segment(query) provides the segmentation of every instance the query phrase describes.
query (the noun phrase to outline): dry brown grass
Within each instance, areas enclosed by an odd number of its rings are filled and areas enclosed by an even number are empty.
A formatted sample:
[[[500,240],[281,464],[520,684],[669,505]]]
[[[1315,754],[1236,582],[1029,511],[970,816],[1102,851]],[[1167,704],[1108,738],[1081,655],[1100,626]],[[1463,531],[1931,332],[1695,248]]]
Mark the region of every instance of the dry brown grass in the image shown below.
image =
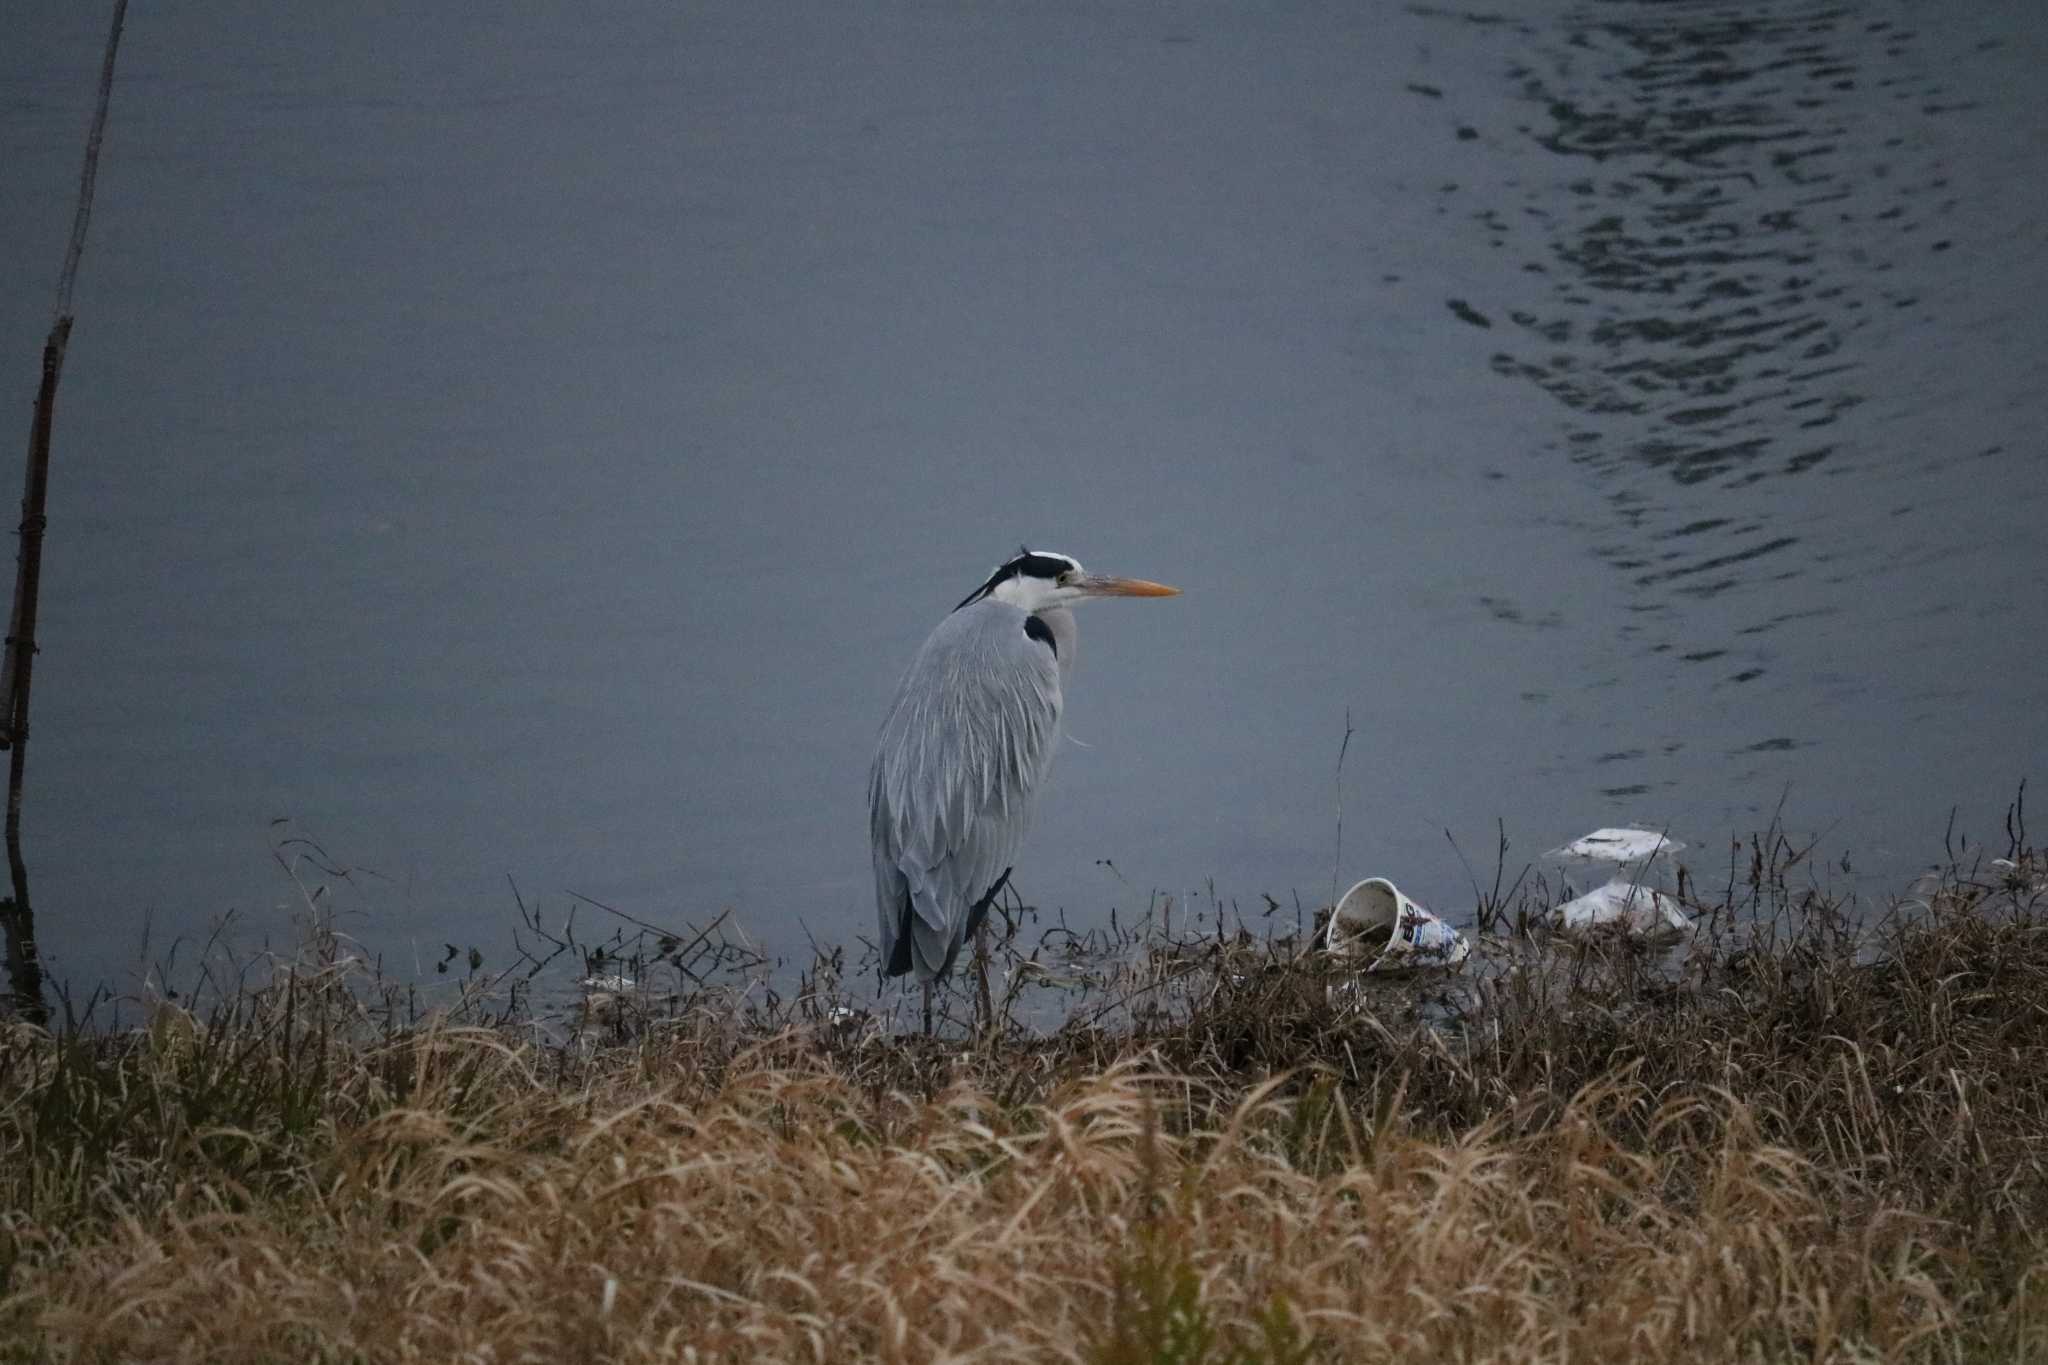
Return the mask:
[[[1582,1093],[1543,1133],[1510,1139],[1482,1130],[1453,1143],[1339,1124],[1303,1144],[1294,1107],[1254,1091],[1218,1127],[1171,1135],[1156,1116],[1184,1104],[1184,1080],[1126,1064],[1062,1084],[1042,1103],[1006,1111],[980,1089],[960,1084],[930,1101],[871,1098],[790,1046],[766,1048],[707,1078],[554,1090],[492,1037],[451,1031],[417,1044],[415,1101],[338,1136],[323,1160],[261,1197],[221,1175],[172,1188],[152,1211],[128,1210],[49,1272],[26,1275],[13,1309],[54,1358],[205,1360],[672,1359],[689,1347],[706,1359],[1217,1360],[1322,1347],[1348,1358],[1729,1360],[1749,1357],[1900,1358],[1954,1325],[1924,1220],[1896,1211],[1837,1217],[1844,1192],[1789,1151],[1764,1142],[1746,1108],[1721,1098],[1649,1104],[1641,1088],[1623,1081]],[[1615,1111],[1632,1111],[1679,1154],[1634,1151],[1612,1138]]]
[[[1117,1026],[964,1042],[891,1037],[701,1002],[596,1051],[443,1020],[402,1027],[335,962],[296,968],[199,1016],[168,1006],[135,1033],[54,1038],[21,1027],[0,1042],[0,1361],[1048,1360],[1099,1362],[2005,1360],[2047,1353],[2048,930],[2027,877],[1946,882],[1927,909],[1859,940],[1816,904],[1787,939],[1713,949],[1660,972],[1621,948],[1542,947],[1431,1025],[1410,1018],[1415,991],[1358,1001],[1321,965],[1242,945],[1173,957],[1175,1007]]]

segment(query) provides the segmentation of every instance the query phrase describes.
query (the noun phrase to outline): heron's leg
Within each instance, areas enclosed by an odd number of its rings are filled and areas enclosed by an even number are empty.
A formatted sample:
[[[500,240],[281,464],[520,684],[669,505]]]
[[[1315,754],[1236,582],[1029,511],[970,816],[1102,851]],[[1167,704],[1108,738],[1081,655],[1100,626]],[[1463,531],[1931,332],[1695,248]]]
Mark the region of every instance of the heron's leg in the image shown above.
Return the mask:
[[[972,938],[979,929],[988,911],[1009,881],[1013,868],[1007,866],[1003,873],[981,898],[971,907],[965,923],[963,938]]]
[[[986,1036],[993,1031],[993,1011],[988,976],[988,960],[986,930],[986,915],[1009,880],[1013,868],[1006,867],[1003,873],[971,909],[966,924],[966,934],[974,942],[973,967],[976,982],[977,1036]]]
[[[922,984],[923,1010],[923,1031],[925,1036],[930,1037],[933,1032],[933,1024],[932,1003],[933,989],[930,981]]]

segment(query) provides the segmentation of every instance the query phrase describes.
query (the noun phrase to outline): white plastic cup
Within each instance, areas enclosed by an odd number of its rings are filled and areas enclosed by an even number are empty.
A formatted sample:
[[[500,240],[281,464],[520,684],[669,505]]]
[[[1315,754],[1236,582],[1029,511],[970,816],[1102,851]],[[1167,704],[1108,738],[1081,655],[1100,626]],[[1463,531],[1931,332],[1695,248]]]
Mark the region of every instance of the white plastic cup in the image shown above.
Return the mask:
[[[1463,935],[1401,892],[1390,880],[1376,877],[1356,882],[1338,902],[1324,929],[1322,947],[1331,954],[1351,956],[1361,950],[1361,940],[1381,929],[1386,932],[1385,942],[1364,970],[1378,972],[1457,968],[1469,957],[1470,946]]]

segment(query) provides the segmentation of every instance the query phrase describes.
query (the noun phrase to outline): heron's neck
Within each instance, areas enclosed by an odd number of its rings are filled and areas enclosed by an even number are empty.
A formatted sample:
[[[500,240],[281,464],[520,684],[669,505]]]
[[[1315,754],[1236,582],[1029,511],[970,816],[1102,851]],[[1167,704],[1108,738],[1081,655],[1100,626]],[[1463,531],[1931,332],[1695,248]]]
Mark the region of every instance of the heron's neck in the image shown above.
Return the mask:
[[[1051,634],[1057,658],[1062,689],[1066,686],[1078,654],[1078,631],[1074,612],[1066,606],[1055,605],[1038,609],[1032,613],[1047,626]]]

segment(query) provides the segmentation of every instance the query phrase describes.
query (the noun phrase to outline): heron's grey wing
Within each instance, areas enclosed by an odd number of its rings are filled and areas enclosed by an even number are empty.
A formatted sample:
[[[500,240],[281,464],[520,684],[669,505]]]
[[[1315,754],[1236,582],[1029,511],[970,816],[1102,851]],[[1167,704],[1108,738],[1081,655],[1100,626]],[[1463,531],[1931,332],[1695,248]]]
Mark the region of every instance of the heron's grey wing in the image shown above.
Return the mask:
[[[871,828],[883,957],[891,972],[914,968],[927,981],[948,970],[965,929],[966,913],[1010,863],[1030,819],[1032,799],[1053,757],[1061,712],[1059,673],[1052,649],[1024,633],[1024,611],[988,599],[953,612],[933,631],[902,680],[881,734],[870,782]]]

